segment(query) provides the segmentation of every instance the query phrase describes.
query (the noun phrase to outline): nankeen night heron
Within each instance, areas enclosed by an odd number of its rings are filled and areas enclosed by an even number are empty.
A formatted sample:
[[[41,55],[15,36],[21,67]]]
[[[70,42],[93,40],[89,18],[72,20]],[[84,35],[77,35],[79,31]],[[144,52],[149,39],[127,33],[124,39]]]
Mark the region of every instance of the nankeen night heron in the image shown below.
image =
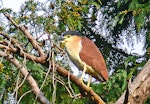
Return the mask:
[[[83,78],[85,73],[90,74],[88,75],[92,76],[98,80],[99,80],[103,82],[108,80],[108,71],[107,71],[105,62],[103,57],[97,46],[90,40],[86,37],[81,35],[79,32],[75,31],[67,31],[63,33],[62,32],[63,39],[62,37],[61,44],[65,45],[66,51],[70,59],[73,63],[78,69],[83,70],[83,72],[80,79],[82,81]],[[90,79],[88,82],[88,86],[90,84],[91,78]]]

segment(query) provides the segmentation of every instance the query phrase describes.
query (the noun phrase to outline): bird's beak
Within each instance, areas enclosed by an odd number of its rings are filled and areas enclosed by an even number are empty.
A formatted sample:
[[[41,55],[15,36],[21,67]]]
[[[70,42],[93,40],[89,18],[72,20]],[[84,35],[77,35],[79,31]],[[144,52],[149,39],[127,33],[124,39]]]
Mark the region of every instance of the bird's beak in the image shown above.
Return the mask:
[[[59,37],[58,41],[59,40],[61,42],[65,40],[65,38],[63,37]]]

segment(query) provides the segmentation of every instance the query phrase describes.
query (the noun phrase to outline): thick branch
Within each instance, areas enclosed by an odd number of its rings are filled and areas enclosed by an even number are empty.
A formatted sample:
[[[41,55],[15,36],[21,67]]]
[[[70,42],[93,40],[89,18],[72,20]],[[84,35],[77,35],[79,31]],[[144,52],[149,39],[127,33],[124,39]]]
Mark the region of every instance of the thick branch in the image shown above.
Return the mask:
[[[145,80],[133,93],[133,94],[129,96],[129,98],[128,103],[133,104],[143,104],[144,102],[147,98],[148,97],[150,96],[150,74],[149,77],[146,79]]]
[[[5,42],[0,42],[0,47],[1,49],[5,49],[12,52],[17,54],[22,57],[26,56],[26,58],[32,60],[36,60],[36,62],[41,63],[46,63],[46,58],[45,54],[43,59],[43,57],[37,57],[31,54],[24,52],[22,48],[16,40],[12,39],[11,38],[12,37],[10,37],[6,34],[2,32],[0,32],[0,36],[1,35],[8,39],[9,41],[11,39],[11,43],[12,43],[9,47],[7,43],[7,46],[3,45],[1,45]],[[18,48],[13,48],[16,47]]]
[[[81,89],[85,92],[87,92],[87,95],[96,101],[97,104],[106,104],[104,102],[100,97],[100,96],[95,93],[92,89],[92,88],[86,86],[85,84],[81,83],[81,81],[76,77],[72,74],[62,67],[60,67],[57,65],[55,65],[56,69],[57,72],[62,76],[66,78],[68,78],[69,75],[71,80],[71,81]]]
[[[43,94],[40,90],[35,80],[34,79],[22,64],[15,58],[11,55],[10,54],[6,54],[5,52],[0,51],[0,56],[3,57],[8,60],[20,70],[24,77],[27,76],[26,80],[28,81],[31,87],[33,92],[38,98],[38,100],[44,104],[50,104],[50,102],[45,98]]]
[[[143,102],[148,98],[146,97],[150,96],[150,59],[145,65],[141,71],[134,80],[131,84],[129,89],[129,93],[128,102],[130,104],[143,104]],[[124,103],[125,93],[126,92],[124,92],[121,97],[120,97],[116,103],[117,104],[122,104]]]

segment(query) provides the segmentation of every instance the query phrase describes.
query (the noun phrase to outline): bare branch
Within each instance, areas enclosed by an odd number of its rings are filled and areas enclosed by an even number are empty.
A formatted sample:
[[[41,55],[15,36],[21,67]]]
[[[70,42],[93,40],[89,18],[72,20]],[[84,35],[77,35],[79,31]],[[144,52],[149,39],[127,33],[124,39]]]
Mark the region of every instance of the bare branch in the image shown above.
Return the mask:
[[[25,75],[26,79],[30,85],[34,94],[37,96],[38,96],[38,100],[40,101],[44,104],[50,104],[50,102],[45,98],[43,94],[40,90],[35,80],[34,79],[22,64],[15,58],[11,55],[10,54],[6,54],[5,52],[0,51],[0,56],[3,57],[8,60],[14,65],[15,65],[15,67],[19,69],[23,75],[24,77]]]
[[[7,18],[15,27],[19,29],[23,32],[25,36],[27,36],[28,39],[32,45],[34,49],[36,49],[38,51],[39,55],[43,60],[44,58],[45,60],[46,56],[43,51],[42,48],[41,48],[36,40],[35,38],[34,40],[34,38],[28,31],[24,26],[20,26],[13,20],[9,14],[4,14]]]
[[[9,47],[7,45],[7,47],[3,45],[0,46],[0,48],[4,49],[4,48],[12,52],[17,54],[22,57],[24,57],[24,55],[25,55],[27,59],[33,60],[37,62],[38,63],[44,63],[42,64],[46,63],[46,56],[43,57],[45,58],[41,57],[37,57],[31,54],[24,52],[20,45],[19,44],[16,40],[12,39],[11,41],[12,43],[13,45],[12,45]],[[0,32],[0,36],[1,34],[3,36],[9,40],[10,40],[11,37],[10,37],[6,34],[2,32]],[[14,48],[13,47],[14,44],[15,47],[16,47],[18,48]],[[0,42],[0,44],[3,44],[3,42]]]
[[[20,104],[21,99],[26,95],[31,92],[32,92],[32,90],[28,90],[30,91],[25,92],[19,99],[17,103],[18,104]]]

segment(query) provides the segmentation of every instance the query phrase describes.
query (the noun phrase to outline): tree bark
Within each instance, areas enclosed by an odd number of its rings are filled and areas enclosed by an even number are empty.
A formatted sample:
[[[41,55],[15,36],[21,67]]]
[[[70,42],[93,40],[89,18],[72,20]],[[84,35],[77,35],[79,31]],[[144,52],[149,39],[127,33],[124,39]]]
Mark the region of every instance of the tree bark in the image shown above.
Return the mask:
[[[150,97],[150,59],[145,65],[143,68],[134,80],[129,86],[128,88],[129,88],[128,102],[128,104],[143,104],[145,100],[146,100],[149,95]],[[115,104],[124,104],[125,94],[126,91],[125,91],[120,98],[119,98]]]

